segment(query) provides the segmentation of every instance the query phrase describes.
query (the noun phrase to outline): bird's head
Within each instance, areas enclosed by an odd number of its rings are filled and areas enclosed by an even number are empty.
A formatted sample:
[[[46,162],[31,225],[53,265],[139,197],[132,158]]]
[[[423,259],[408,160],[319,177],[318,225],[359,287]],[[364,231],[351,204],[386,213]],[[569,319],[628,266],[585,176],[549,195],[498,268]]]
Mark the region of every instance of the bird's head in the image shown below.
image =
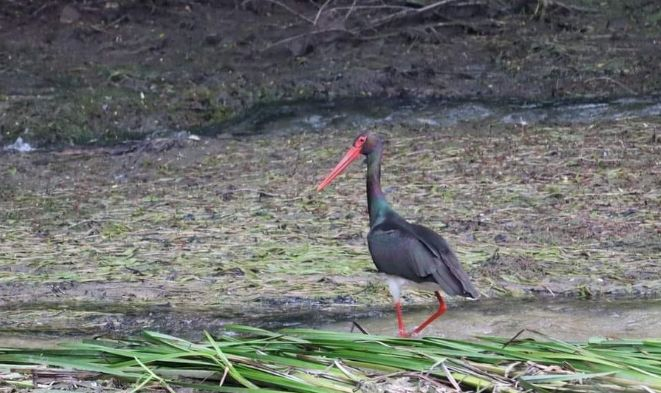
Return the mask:
[[[366,156],[376,149],[382,145],[382,141],[378,134],[371,132],[366,132],[361,134],[356,137],[353,143],[353,148],[360,148],[360,153]]]
[[[377,134],[370,132],[366,132],[357,136],[352,145],[341,160],[323,181],[317,186],[317,191],[320,191],[327,186],[338,176],[356,159],[362,154],[366,156],[368,155],[382,146],[382,140]]]

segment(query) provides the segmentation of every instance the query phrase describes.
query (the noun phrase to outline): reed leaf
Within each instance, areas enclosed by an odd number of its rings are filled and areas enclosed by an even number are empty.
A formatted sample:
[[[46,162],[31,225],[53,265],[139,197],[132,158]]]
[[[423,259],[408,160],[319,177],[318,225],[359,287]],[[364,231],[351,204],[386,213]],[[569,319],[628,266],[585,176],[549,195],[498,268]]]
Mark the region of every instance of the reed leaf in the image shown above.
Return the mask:
[[[596,337],[581,343],[570,343],[544,336],[514,340],[498,337],[481,337],[471,340],[452,340],[433,337],[409,339],[304,329],[286,329],[276,332],[245,326],[231,326],[216,338],[205,332],[206,342],[194,342],[161,333],[148,331],[138,338],[118,341],[104,340],[66,344],[58,348],[44,349],[0,348],[0,382],[18,388],[32,386],[32,379],[48,370],[50,374],[92,372],[100,378],[111,377],[133,382],[135,391],[158,387],[175,391],[180,387],[193,387],[199,390],[233,393],[241,393],[259,389],[267,392],[334,393],[349,393],[368,385],[374,385],[385,391],[413,392],[422,387],[454,391],[456,385],[463,390],[510,392],[585,392],[597,390],[619,392],[645,392],[661,390],[661,339],[611,340]]]

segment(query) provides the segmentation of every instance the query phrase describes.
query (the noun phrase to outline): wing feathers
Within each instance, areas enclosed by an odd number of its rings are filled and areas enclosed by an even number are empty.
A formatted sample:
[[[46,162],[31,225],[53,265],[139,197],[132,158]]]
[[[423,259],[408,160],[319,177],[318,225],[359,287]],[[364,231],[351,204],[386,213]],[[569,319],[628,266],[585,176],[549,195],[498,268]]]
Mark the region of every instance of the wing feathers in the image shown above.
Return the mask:
[[[473,298],[479,297],[479,293],[472,283],[469,277],[462,267],[456,255],[452,250],[447,242],[439,235],[428,228],[415,224],[410,224],[415,233],[420,241],[428,247],[435,250],[444,268],[447,269],[448,274],[443,274],[444,277],[451,277],[454,284],[455,294]],[[440,269],[437,269],[437,273],[441,273]]]
[[[372,228],[368,236],[368,244],[372,258],[379,271],[389,274],[396,275],[417,282],[436,282],[449,295],[459,295],[468,297],[477,298],[479,294],[462,268],[457,258],[445,240],[436,233],[425,227],[409,223],[397,215],[393,215],[388,217],[381,223]]]

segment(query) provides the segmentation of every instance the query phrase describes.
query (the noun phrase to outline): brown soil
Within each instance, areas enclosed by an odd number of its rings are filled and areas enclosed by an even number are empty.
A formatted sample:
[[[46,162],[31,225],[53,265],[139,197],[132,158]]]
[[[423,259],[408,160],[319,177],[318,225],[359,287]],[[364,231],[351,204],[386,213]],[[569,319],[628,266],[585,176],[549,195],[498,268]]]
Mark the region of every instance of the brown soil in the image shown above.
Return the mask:
[[[0,144],[7,144],[19,136],[37,144],[109,142],[218,123],[261,103],[285,99],[372,96],[450,97],[495,99],[546,100],[565,98],[646,95],[661,92],[661,9],[656,1],[642,0],[623,2],[617,0],[564,2],[527,0],[472,2],[447,2],[446,6],[428,9],[392,2],[393,8],[383,7],[384,2],[363,2],[363,7],[351,8],[352,1],[332,1],[323,9],[309,1],[148,1],[59,1],[7,1],[0,9]]]

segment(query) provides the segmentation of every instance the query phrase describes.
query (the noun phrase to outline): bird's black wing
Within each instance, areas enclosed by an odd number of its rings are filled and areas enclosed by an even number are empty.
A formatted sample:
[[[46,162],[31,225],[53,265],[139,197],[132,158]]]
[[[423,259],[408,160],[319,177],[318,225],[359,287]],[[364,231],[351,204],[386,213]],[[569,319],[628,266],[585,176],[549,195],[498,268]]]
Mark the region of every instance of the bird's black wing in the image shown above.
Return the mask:
[[[452,285],[455,293],[445,292],[454,295],[461,295],[466,297],[479,298],[479,293],[472,283],[469,277],[461,265],[455,253],[454,253],[445,239],[435,232],[428,228],[417,224],[410,224],[417,237],[437,258],[437,268],[433,274],[439,284],[443,275],[445,281],[452,281],[454,285]]]
[[[443,238],[427,228],[418,225],[410,224],[396,214],[391,214],[383,221],[372,228],[368,236],[368,244],[372,258],[379,271],[388,274],[399,276],[415,282],[436,282],[449,295],[458,295],[477,298],[479,294],[462,268],[453,252]]]

